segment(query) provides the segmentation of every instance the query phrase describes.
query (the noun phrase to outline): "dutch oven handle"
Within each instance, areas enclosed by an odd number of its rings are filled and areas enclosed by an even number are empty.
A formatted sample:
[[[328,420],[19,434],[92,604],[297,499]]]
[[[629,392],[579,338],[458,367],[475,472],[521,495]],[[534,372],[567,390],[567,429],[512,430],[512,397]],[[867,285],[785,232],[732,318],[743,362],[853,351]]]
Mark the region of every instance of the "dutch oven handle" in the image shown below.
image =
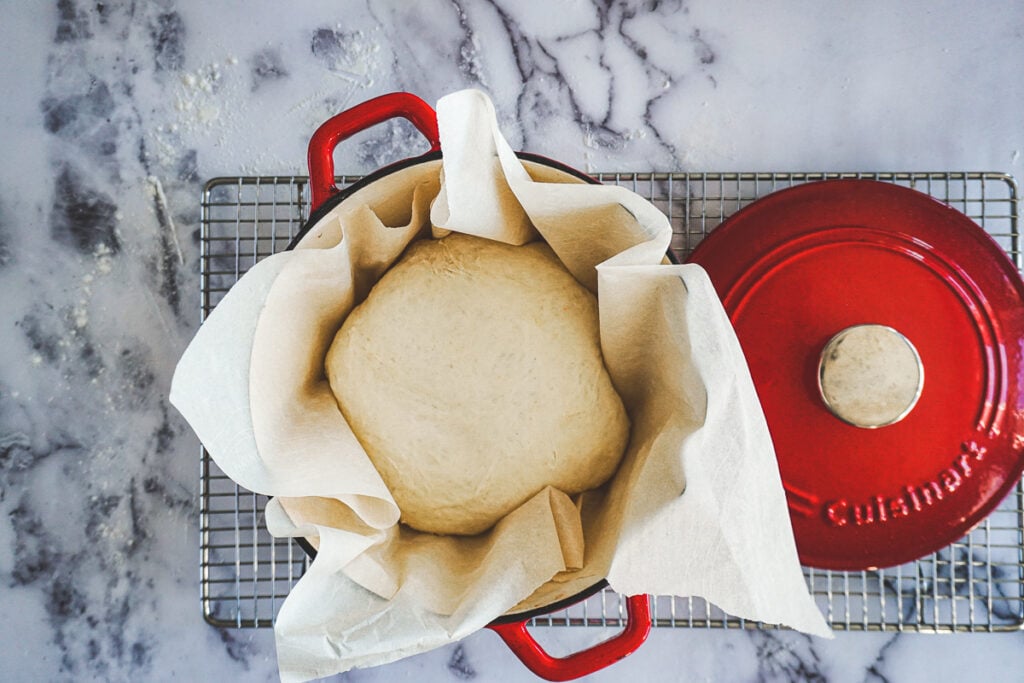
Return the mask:
[[[556,658],[545,652],[527,630],[526,621],[492,625],[488,627],[497,633],[527,668],[537,675],[549,681],[568,681],[597,671],[611,665],[635,651],[645,640],[650,632],[651,624],[648,594],[627,597],[627,622],[624,630],[616,636],[590,648],[563,658]]]
[[[429,104],[411,93],[397,92],[380,96],[362,103],[336,115],[322,124],[311,137],[308,150],[308,164],[310,176],[311,204],[314,210],[339,191],[334,182],[334,149],[343,140],[370,127],[395,117],[402,117],[410,121],[429,142],[433,151],[440,149],[440,143],[436,113]]]

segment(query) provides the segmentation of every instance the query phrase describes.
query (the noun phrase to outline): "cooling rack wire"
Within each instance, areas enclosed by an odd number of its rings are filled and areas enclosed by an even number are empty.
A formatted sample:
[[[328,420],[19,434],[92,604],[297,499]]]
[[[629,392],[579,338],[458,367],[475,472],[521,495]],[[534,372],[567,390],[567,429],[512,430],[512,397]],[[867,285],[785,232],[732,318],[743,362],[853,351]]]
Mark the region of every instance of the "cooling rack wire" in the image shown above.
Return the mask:
[[[962,539],[933,554],[904,565],[883,570],[847,572],[803,568],[808,587],[833,630],[845,631],[977,632],[1017,630],[1024,627],[1024,488],[1019,484],[998,509]],[[1018,228],[1018,189],[1013,177],[999,173],[599,173],[600,182],[624,186],[645,197],[665,213],[673,226],[672,248],[681,259],[728,216],[764,194],[811,181],[835,178],[868,178],[913,188],[940,199],[970,217],[997,240],[1020,270],[1022,265]],[[206,621],[222,627],[270,627],[284,599],[309,564],[306,555],[294,541],[270,537],[261,520],[267,498],[240,488],[224,475],[204,450],[201,455],[200,546],[201,605]],[[286,248],[309,214],[308,178],[299,176],[221,177],[207,182],[201,200],[201,315],[204,320],[236,280],[259,260]],[[728,628],[767,628],[773,626],[737,619],[700,599],[657,596],[651,602],[655,627]],[[533,620],[533,626],[619,627],[625,615],[625,600],[607,589],[577,605]],[[357,181],[357,176],[340,176],[339,188]]]

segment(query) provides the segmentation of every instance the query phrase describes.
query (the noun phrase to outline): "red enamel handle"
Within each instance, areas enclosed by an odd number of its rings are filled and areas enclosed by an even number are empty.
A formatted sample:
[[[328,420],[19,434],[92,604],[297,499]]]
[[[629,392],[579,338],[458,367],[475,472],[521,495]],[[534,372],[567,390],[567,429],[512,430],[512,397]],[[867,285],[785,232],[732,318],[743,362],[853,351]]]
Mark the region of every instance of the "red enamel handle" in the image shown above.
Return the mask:
[[[311,137],[308,149],[308,164],[310,177],[311,203],[314,210],[339,190],[334,183],[334,166],[333,153],[336,146],[345,139],[372,126],[396,117],[402,117],[410,121],[429,142],[431,152],[440,149],[440,144],[436,113],[429,104],[413,94],[402,92],[388,94],[369,100],[336,115],[322,124]]]
[[[544,651],[528,632],[525,621],[490,626],[529,670],[542,678],[551,681],[568,681],[597,671],[611,665],[635,651],[645,640],[650,632],[651,624],[648,594],[627,597],[627,623],[623,632],[586,650],[561,658],[553,657]]]

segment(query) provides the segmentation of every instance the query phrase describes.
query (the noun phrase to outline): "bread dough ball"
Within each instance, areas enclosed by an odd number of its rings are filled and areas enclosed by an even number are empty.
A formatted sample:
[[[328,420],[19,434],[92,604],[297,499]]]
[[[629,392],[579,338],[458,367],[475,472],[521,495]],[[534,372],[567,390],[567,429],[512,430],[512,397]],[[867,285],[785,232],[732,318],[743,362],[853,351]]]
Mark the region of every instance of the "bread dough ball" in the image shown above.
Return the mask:
[[[352,311],[333,340],[326,359],[327,378],[343,413],[396,500],[406,525],[425,532],[468,535],[483,532],[549,484],[571,495],[600,485],[613,474],[626,448],[630,421],[605,369],[600,349],[596,298],[573,278],[545,243],[514,246],[454,232],[441,240],[425,239],[411,245],[402,259],[377,282],[366,300]]]

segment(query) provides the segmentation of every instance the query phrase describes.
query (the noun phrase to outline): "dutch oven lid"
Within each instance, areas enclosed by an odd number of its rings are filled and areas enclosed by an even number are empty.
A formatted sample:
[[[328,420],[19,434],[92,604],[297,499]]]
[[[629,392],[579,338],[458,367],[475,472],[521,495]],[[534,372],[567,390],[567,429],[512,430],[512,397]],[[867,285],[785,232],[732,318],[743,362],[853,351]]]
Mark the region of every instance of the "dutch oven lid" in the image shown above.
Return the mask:
[[[968,217],[916,190],[864,179],[814,182],[774,193],[737,212],[699,245],[690,259],[706,268],[730,317],[747,358],[776,449],[800,558],[805,565],[834,569],[864,569],[901,564],[931,553],[960,538],[995,508],[1016,483],[1024,466],[1024,397],[1021,390],[1024,335],[1024,284],[1003,249]]]

